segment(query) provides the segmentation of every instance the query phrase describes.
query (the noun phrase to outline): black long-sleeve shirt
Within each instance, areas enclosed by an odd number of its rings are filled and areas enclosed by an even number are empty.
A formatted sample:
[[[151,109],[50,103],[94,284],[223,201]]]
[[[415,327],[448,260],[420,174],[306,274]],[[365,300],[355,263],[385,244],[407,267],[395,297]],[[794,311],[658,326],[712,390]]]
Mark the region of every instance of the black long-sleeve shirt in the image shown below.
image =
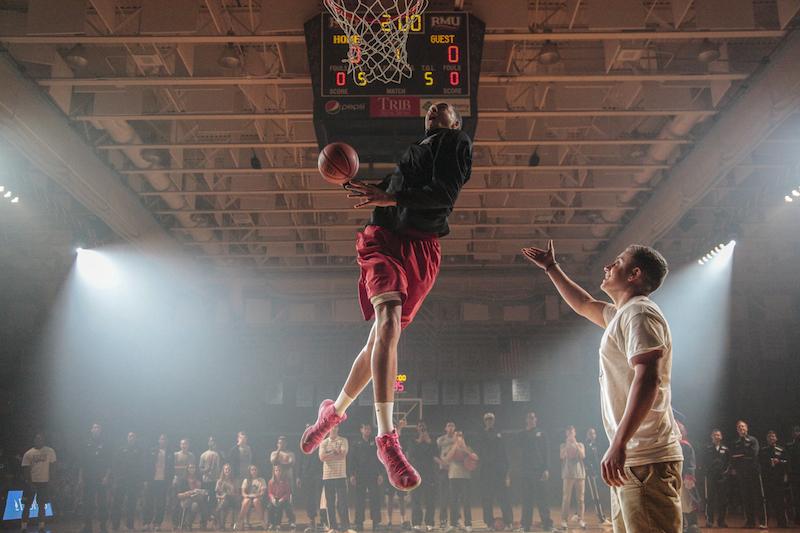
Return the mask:
[[[117,451],[113,459],[112,471],[116,483],[129,483],[133,484],[141,482],[143,477],[142,467],[144,456],[143,450],[137,445],[126,445]]]
[[[600,468],[601,455],[596,441],[587,441],[584,444],[586,456],[584,462],[589,476],[596,476],[599,474]]]
[[[396,196],[397,205],[389,207],[376,207],[373,211],[369,224],[376,225],[401,233],[407,229],[442,236],[449,234],[447,218],[452,211],[460,190],[470,177],[472,157],[472,143],[467,134],[460,130],[438,128],[426,132],[426,137],[417,143],[410,145],[400,158],[396,170],[384,179],[378,187]]]
[[[782,483],[789,470],[789,462],[788,455],[784,447],[779,445],[768,445],[759,451],[759,460],[762,472],[766,481],[774,483]],[[775,465],[771,462],[775,459]]]

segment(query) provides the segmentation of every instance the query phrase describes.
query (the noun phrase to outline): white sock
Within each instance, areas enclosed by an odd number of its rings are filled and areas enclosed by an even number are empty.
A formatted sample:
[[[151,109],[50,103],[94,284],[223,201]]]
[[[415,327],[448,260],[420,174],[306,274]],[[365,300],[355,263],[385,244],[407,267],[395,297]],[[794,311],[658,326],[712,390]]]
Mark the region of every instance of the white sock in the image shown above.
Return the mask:
[[[343,388],[338,397],[334,403],[334,407],[337,414],[341,416],[355,399],[346,394]]]
[[[375,402],[374,406],[376,414],[378,427],[378,437],[392,432],[394,428],[393,421],[393,402]]]

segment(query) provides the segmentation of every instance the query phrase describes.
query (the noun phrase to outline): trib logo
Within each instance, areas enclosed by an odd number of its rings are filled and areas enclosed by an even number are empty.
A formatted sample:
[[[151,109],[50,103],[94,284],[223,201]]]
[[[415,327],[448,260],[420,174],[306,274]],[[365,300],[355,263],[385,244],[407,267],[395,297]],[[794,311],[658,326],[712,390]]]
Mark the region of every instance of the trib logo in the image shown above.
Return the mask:
[[[451,16],[432,16],[431,21],[432,27],[437,29],[444,28],[453,30],[459,28],[461,24],[462,17],[450,15]]]

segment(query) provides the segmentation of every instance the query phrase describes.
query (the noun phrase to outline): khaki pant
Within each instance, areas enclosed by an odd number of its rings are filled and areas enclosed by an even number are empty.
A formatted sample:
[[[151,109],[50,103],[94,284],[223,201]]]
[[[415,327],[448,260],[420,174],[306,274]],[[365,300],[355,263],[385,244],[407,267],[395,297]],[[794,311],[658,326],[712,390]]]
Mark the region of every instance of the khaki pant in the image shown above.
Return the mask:
[[[682,529],[682,515],[680,498],[682,462],[676,461],[629,467],[624,467],[628,477],[623,486],[611,488],[611,512],[614,533],[680,533]]]
[[[564,522],[568,520],[573,490],[574,489],[576,493],[577,513],[580,521],[584,520],[585,503],[584,502],[585,486],[584,479],[567,478],[563,480],[562,503],[562,510],[561,515]]]

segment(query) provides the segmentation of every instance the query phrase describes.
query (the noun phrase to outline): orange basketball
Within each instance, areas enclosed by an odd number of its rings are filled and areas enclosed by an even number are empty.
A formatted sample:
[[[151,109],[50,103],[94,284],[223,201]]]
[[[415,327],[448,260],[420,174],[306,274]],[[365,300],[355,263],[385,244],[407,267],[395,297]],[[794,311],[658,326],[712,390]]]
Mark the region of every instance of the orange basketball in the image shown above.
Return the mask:
[[[346,143],[337,142],[326,145],[320,152],[318,159],[318,168],[324,179],[331,183],[338,185],[342,185],[355,177],[359,169],[359,158],[355,149]]]

